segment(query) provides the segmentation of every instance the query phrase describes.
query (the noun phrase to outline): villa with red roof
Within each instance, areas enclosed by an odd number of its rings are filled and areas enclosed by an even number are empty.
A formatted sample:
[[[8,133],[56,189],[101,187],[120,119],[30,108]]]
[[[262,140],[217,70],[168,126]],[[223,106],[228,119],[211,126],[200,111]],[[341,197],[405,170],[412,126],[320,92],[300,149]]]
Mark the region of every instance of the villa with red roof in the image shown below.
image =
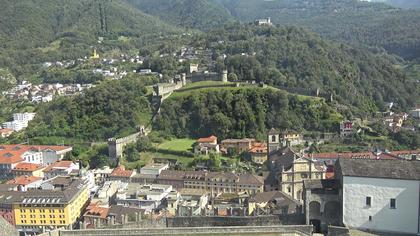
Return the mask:
[[[205,155],[207,155],[210,153],[218,153],[220,152],[218,143],[217,139],[218,140],[216,136],[212,135],[211,136],[202,138],[199,138],[196,142],[196,144],[194,148],[194,153]]]
[[[213,135],[210,135],[212,136],[201,138],[200,137],[197,141],[197,143],[204,143],[213,144],[217,144],[217,137]]]

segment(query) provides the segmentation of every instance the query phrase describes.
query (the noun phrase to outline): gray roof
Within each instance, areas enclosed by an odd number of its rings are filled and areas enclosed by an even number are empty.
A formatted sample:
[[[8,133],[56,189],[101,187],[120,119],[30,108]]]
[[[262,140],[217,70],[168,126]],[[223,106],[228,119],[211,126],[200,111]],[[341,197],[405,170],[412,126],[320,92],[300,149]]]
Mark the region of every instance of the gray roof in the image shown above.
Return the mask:
[[[395,179],[416,180],[420,180],[420,162],[416,161],[400,160],[380,160],[358,159],[339,159],[337,164],[343,176],[367,177],[372,178],[384,178]]]
[[[271,128],[268,133],[268,135],[278,135],[279,133],[275,128]]]

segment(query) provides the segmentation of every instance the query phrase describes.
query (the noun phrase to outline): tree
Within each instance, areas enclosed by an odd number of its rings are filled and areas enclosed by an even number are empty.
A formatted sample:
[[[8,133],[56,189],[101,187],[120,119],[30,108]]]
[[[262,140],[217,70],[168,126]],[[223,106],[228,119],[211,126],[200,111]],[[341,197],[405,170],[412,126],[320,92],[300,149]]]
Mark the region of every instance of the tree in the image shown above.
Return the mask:
[[[208,160],[209,166],[209,168],[215,171],[219,171],[221,166],[221,159],[220,155],[214,154],[215,153],[210,153],[209,158],[209,162]]]
[[[150,140],[147,136],[143,136],[139,138],[136,143],[136,147],[137,151],[142,152],[146,151],[152,147],[152,144]]]
[[[125,146],[124,152],[123,152],[125,157],[128,162],[134,162],[138,160],[139,160],[140,156],[139,157],[139,152],[137,151],[136,146],[135,144],[129,144]]]

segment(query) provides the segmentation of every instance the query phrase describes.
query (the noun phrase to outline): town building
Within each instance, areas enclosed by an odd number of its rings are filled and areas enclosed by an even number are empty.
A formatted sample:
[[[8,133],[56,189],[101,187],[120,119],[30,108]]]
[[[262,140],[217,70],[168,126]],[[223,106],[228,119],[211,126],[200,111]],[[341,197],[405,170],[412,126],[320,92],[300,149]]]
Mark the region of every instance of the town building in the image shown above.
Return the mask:
[[[355,132],[354,123],[350,121],[344,121],[340,122],[340,137],[344,138],[352,136]]]
[[[265,143],[255,142],[252,147],[249,151],[251,158],[253,162],[259,164],[263,164],[267,161],[268,153],[267,144]]]
[[[142,185],[135,183],[126,183],[124,187],[120,188],[117,192],[115,201],[117,205],[128,207],[133,207],[141,209],[147,212],[151,212],[156,209],[164,209],[163,203],[164,200],[173,190],[171,185],[151,184],[153,185]]]
[[[43,171],[45,179],[50,179],[57,176],[67,176],[74,172],[78,173],[80,169],[79,165],[81,165],[79,163],[75,163],[72,161],[58,161],[54,163],[47,166]]]
[[[337,163],[336,170],[337,178],[340,182],[342,186],[342,221],[347,227],[365,230],[391,233],[420,234],[420,230],[419,226],[420,218],[419,212],[420,206],[420,162],[415,161],[395,160],[383,160],[379,161],[362,159],[356,160],[340,159]]]
[[[27,191],[30,189],[36,189],[41,186],[42,182],[43,182],[42,178],[33,176],[19,176],[6,182],[7,186],[8,185],[16,186],[12,189],[15,191]]]
[[[119,180],[123,182],[127,182],[127,183],[131,182],[131,178],[136,174],[136,171],[134,170],[126,170],[124,166],[117,166],[112,172],[109,177],[109,180],[116,181],[114,180]]]
[[[275,152],[280,149],[287,147],[291,147],[302,144],[304,142],[301,134],[298,133],[293,131],[288,131],[280,132],[273,128],[268,132],[267,142],[268,144],[268,152],[269,156],[270,154]]]
[[[13,209],[13,202],[20,196],[20,192],[12,191],[6,187],[8,187],[7,185],[5,186],[1,186],[0,189],[0,217],[4,218],[7,222],[14,226],[15,226],[15,217]]]
[[[411,116],[417,119],[420,119],[420,108],[416,108],[418,109],[411,110],[410,113]]]
[[[194,153],[205,155],[207,155],[210,153],[218,153],[220,152],[220,148],[217,141],[217,137],[213,135],[211,135],[211,136],[203,138],[199,138],[196,142],[196,144],[194,148]]]
[[[74,180],[66,189],[46,190],[30,190],[26,192],[22,192],[22,195],[15,200],[13,204],[16,226],[20,232],[27,233],[39,233],[52,230],[59,228],[73,229],[87,204],[89,197],[88,189],[81,180]]]
[[[28,127],[28,122],[34,119],[34,118],[36,114],[34,113],[17,113],[13,114],[13,121],[3,123],[3,128],[7,129],[11,129],[15,131],[19,131],[27,127]]]
[[[24,145],[16,144],[8,145],[4,144],[0,146],[0,156],[5,156],[19,158],[26,163],[30,163],[44,165],[48,165],[56,162],[63,159],[66,153],[72,151],[72,147],[66,146],[51,146],[29,145]]]
[[[103,207],[96,204],[91,204],[87,207],[83,216],[84,228],[90,229],[94,229],[104,227],[111,227],[115,225],[120,225],[132,222],[139,222],[142,218],[144,212],[142,209],[126,207],[115,205],[108,207]]]
[[[283,168],[280,172],[279,178],[280,187],[281,191],[290,195],[294,199],[298,201],[303,202],[303,181],[310,179],[324,179],[327,167],[322,163],[313,161],[313,160],[302,157],[294,160],[290,166],[283,166]]]
[[[43,171],[45,167],[41,165],[37,164],[23,162],[19,162],[12,170],[13,177],[14,176],[22,176],[26,175],[27,176],[31,176],[43,178],[45,176],[44,175]]]
[[[248,215],[258,216],[261,215],[270,215],[274,214],[278,215],[301,214],[302,212],[302,203],[294,199],[289,195],[280,191],[272,191],[268,192],[264,192],[258,193],[254,195],[249,199],[248,204]]]
[[[265,25],[270,26],[272,26],[271,18],[269,17],[267,18],[259,19],[255,21],[255,24],[259,26]]]
[[[0,178],[6,178],[11,176],[12,171],[16,166],[18,163],[23,162],[23,159],[20,157],[12,154],[8,152],[2,152],[1,147],[0,145]]]
[[[145,166],[140,169],[140,174],[147,175],[153,175],[158,176],[163,170],[167,170],[169,167],[169,165],[165,163],[154,163]]]
[[[96,194],[92,197],[91,202],[97,204],[95,205],[104,206],[109,206],[110,203],[113,202],[116,196],[117,190],[124,187],[126,185],[120,181],[106,181],[99,189]]]
[[[317,179],[313,180],[304,180],[304,206],[305,220],[307,225],[314,225],[314,233],[327,233],[329,225],[338,226],[343,226],[342,221],[342,214],[341,199],[342,193],[339,181],[335,179]]]
[[[228,139],[221,141],[221,149],[220,147],[221,152],[225,154],[234,153],[241,154],[239,153],[247,152],[251,149],[253,144],[256,140],[254,139],[250,139],[244,138],[246,139]]]
[[[172,186],[177,189],[187,188],[188,189],[201,189],[212,195],[216,195],[222,193],[237,193],[244,192],[250,194],[258,193],[263,191],[264,183],[263,179],[261,177],[251,174],[239,174],[227,172],[218,172],[196,171],[172,171],[168,170],[163,172],[158,176],[157,181],[160,184],[167,184]]]

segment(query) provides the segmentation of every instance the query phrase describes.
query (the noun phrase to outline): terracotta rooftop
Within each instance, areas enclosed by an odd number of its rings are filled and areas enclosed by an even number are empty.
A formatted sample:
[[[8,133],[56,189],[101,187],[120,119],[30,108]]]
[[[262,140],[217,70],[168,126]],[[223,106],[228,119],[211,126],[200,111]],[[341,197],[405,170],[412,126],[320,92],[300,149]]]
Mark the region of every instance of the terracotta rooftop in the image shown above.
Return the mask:
[[[249,152],[252,153],[267,153],[267,147],[266,143],[254,143],[252,148],[251,148]]]
[[[8,181],[6,184],[19,185],[24,185],[24,186],[35,182],[41,180],[42,180],[42,178],[31,176],[19,176],[14,179]]]
[[[133,173],[133,171],[127,170],[126,170],[124,166],[119,166],[115,168],[112,172],[110,176],[113,177],[131,177]]]
[[[201,138],[200,138],[196,141],[199,143],[208,143],[217,142],[217,137],[213,135],[210,135],[212,136]]]
[[[73,163],[73,161],[58,161],[52,164],[51,164],[44,169],[43,172],[48,172],[53,171],[57,169],[67,169],[71,167]]]
[[[0,145],[0,164],[8,164],[20,162],[21,157],[25,152],[30,151],[37,151],[37,152],[49,150],[57,151],[61,151],[72,148],[68,146],[48,146],[26,145],[14,144],[10,145],[2,144],[4,145]]]
[[[34,164],[35,163],[30,163],[20,162],[22,163],[18,163],[13,170],[16,171],[26,171],[30,172],[38,170],[42,168],[42,165]]]
[[[108,215],[109,209],[109,208],[102,207],[98,206],[98,204],[91,203],[86,209],[84,216],[93,216],[98,217],[102,219],[106,219]]]

